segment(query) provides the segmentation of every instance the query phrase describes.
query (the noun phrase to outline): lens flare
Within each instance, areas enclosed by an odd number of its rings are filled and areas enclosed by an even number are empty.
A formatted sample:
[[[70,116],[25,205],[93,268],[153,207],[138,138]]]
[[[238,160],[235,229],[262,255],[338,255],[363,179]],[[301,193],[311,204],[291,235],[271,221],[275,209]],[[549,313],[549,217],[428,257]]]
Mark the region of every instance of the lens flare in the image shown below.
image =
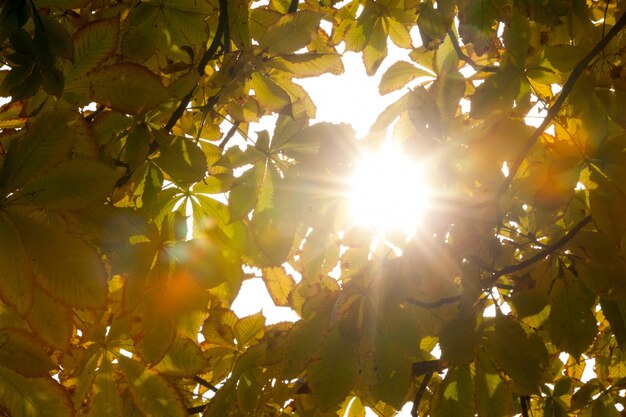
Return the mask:
[[[350,210],[354,223],[371,229],[377,233],[382,234],[393,232],[402,232],[409,236],[413,234],[419,227],[428,206],[430,193],[426,181],[426,177],[423,166],[412,160],[397,146],[392,143],[385,142],[378,152],[366,154],[356,168],[355,173],[351,180],[350,189]]]

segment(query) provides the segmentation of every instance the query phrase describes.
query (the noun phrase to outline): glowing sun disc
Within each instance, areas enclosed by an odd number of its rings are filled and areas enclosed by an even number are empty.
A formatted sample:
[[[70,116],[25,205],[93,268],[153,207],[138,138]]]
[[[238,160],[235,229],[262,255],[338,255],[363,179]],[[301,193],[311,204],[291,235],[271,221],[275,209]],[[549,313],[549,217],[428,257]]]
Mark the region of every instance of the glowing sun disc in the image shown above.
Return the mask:
[[[397,146],[388,144],[381,148],[379,152],[367,154],[356,168],[355,174],[351,179],[350,210],[354,222],[382,234],[389,232],[404,232],[409,235],[414,233],[422,221],[424,212],[428,205],[429,193],[423,167],[403,153]]]

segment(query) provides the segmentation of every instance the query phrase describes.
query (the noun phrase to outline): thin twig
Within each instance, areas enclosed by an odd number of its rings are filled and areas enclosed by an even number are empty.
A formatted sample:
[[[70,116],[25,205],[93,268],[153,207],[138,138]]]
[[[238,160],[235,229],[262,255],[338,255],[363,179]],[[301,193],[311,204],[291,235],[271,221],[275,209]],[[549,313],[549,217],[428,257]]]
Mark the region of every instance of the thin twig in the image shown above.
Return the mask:
[[[432,309],[440,307],[445,305],[454,303],[459,301],[461,297],[460,295],[442,298],[434,302],[426,302],[417,300],[412,298],[408,298],[407,301],[410,304],[426,309]]]
[[[410,414],[414,417],[418,417],[419,405],[424,394],[427,388],[429,382],[433,374],[434,373],[429,373],[424,375],[424,377],[420,386],[414,397],[412,409]]]
[[[199,414],[204,412],[208,405],[209,404],[205,404],[203,405],[197,406],[188,408],[187,410],[189,415]]]
[[[192,379],[200,385],[214,392],[218,392],[218,388],[204,379],[198,376],[196,376]]]
[[[455,34],[452,29],[449,29],[447,33],[452,43],[454,49],[457,55],[460,60],[465,62],[477,72],[489,72],[494,73],[498,71],[497,67],[490,66],[486,66],[478,64],[467,55],[461,50],[459,42]]]
[[[215,58],[220,46],[231,42],[227,36],[228,18],[228,4],[227,0],[219,0],[219,7],[220,11],[218,23],[215,35],[209,47],[203,55],[198,65],[197,70],[198,74],[202,77],[205,73],[206,67],[211,60]],[[184,113],[194,94],[197,84],[192,87],[192,88],[183,98],[175,110],[170,117],[165,126],[165,131],[168,132],[172,129]]]
[[[553,105],[548,109],[547,114],[540,126],[536,128],[531,136],[526,143],[509,169],[509,174],[501,185],[496,193],[495,199],[499,200],[508,189],[511,184],[528,153],[546,129],[562,108],[567,98],[572,91],[576,82],[590,63],[610,42],[626,25],[626,13],[624,13],[612,28],[576,66],[573,70],[563,87],[560,94]]]
[[[516,264],[510,265],[498,270],[492,274],[483,286],[483,289],[487,289],[492,287],[500,277],[522,270],[528,267],[554,253],[568,242],[591,221],[591,217],[589,214],[552,245],[549,245],[534,255],[523,261]]]
[[[529,417],[528,404],[530,398],[526,395],[520,397],[521,413],[522,417]]]
[[[299,0],[291,0],[290,4],[287,11],[287,14],[295,13],[296,12],[298,8]]]
[[[513,265],[509,265],[493,272],[489,278],[483,280],[482,289],[489,290],[495,285],[500,277],[522,270],[528,267],[552,254],[562,247],[574,237],[582,229],[591,222],[591,217],[589,214],[552,245],[548,245],[534,255],[523,261]],[[424,302],[409,298],[407,302],[422,308],[429,309],[437,308],[442,306],[460,301],[461,295],[442,298],[435,302]]]

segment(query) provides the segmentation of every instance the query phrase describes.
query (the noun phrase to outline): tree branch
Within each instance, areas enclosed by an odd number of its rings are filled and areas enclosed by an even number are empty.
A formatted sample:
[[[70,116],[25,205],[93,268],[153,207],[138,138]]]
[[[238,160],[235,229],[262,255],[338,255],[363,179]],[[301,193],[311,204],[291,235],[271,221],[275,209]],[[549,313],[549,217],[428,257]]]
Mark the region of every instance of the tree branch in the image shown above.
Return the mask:
[[[412,298],[408,298],[407,301],[410,304],[426,309],[432,309],[440,307],[444,305],[451,304],[459,301],[461,296],[459,295],[455,296],[442,298],[434,302],[426,302],[417,300]]]
[[[287,14],[294,13],[296,12],[298,8],[299,0],[291,0],[290,4],[287,11]]]
[[[413,401],[413,406],[410,413],[412,417],[418,417],[419,405],[424,394],[427,388],[429,382],[433,374],[434,373],[426,373],[424,377],[416,394]]]
[[[530,398],[526,395],[520,397],[521,413],[522,417],[529,417],[528,403]]]
[[[486,66],[478,64],[462,51],[460,47],[459,42],[455,34],[452,29],[448,29],[447,33],[452,43],[454,49],[457,55],[460,60],[465,62],[477,72],[489,72],[494,73],[498,71],[497,67],[490,66]]]
[[[547,245],[540,251],[523,261],[516,264],[506,266],[492,273],[490,277],[484,280],[482,286],[482,290],[487,290],[492,288],[500,277],[511,274],[524,269],[552,254],[562,247],[574,237],[580,231],[588,224],[590,223],[592,218],[589,214],[552,245]],[[410,298],[406,301],[411,304],[422,308],[429,309],[437,308],[442,306],[460,301],[461,295],[442,298],[434,302],[423,302]]]
[[[591,217],[589,214],[552,245],[549,245],[534,255],[523,261],[516,264],[510,265],[496,271],[491,276],[484,284],[482,289],[487,289],[493,287],[497,280],[501,277],[524,269],[554,253],[568,242],[591,221]]]
[[[218,392],[218,388],[204,379],[198,376],[196,376],[192,379],[200,385],[214,392]]]
[[[219,0],[219,11],[218,26],[214,37],[209,47],[203,55],[198,65],[197,70],[198,74],[202,77],[205,73],[206,67],[211,60],[216,58],[219,47],[230,42],[228,34],[228,0]],[[177,122],[183,115],[194,94],[197,83],[183,98],[168,120],[165,126],[166,132],[170,132]]]
[[[203,405],[188,408],[187,410],[189,415],[199,414],[203,412],[205,412],[204,411],[208,405],[208,403]]]
[[[562,108],[567,98],[572,91],[575,84],[578,79],[591,62],[610,42],[626,25],[626,13],[624,13],[612,28],[576,66],[573,70],[563,87],[560,94],[554,104],[549,108],[546,116],[540,126],[536,128],[509,169],[509,174],[497,191],[495,199],[499,200],[508,189],[521,165],[529,152],[539,138]]]

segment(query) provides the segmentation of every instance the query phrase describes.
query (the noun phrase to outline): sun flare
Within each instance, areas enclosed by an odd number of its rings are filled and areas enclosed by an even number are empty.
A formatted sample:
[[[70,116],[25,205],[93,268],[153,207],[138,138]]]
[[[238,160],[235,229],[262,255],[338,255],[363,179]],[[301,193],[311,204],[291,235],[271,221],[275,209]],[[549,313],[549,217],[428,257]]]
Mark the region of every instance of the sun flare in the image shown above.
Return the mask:
[[[350,210],[354,223],[371,229],[377,233],[384,234],[391,232],[402,232],[409,236],[415,233],[423,219],[423,215],[429,204],[430,191],[427,185],[426,176],[422,165],[408,157],[401,148],[390,142],[385,142],[378,152],[365,154],[357,167],[351,181],[350,204]]]

